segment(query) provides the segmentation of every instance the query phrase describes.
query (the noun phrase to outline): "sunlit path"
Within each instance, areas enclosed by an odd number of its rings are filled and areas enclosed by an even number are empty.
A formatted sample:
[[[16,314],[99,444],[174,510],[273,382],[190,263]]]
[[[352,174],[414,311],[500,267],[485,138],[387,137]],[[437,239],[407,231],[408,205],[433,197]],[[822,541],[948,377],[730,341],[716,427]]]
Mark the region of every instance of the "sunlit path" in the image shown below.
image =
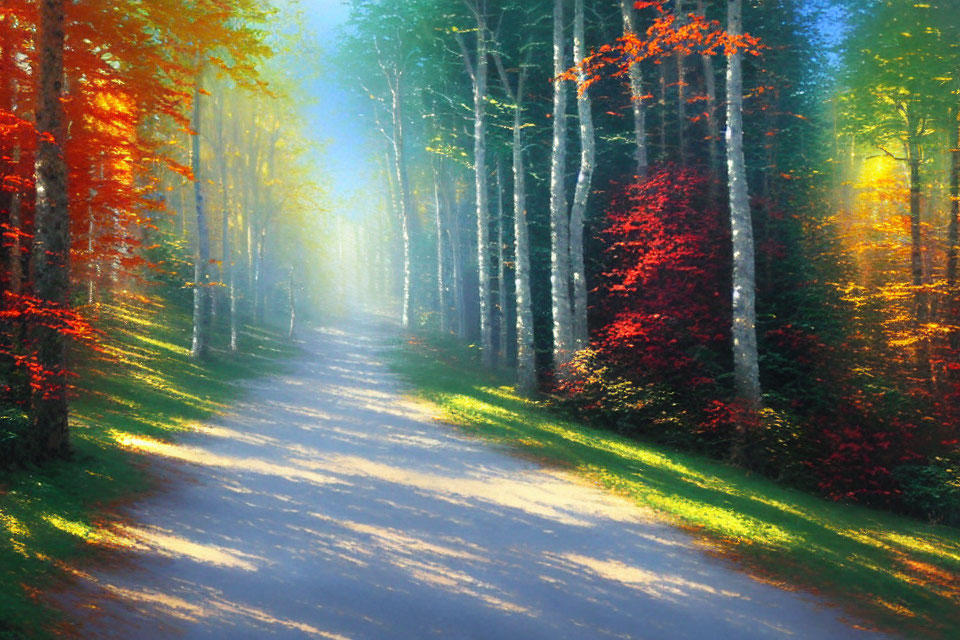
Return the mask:
[[[247,399],[175,447],[144,439],[128,438],[127,446],[145,450],[169,481],[167,489],[133,506],[115,538],[130,550],[120,552],[120,561],[82,573],[74,591],[59,597],[77,621],[81,638],[504,638],[508,639],[607,638],[799,638],[824,639],[882,637],[845,625],[839,611],[800,594],[785,592],[755,581],[695,548],[687,535],[651,521],[630,504],[459,435],[402,399],[400,386],[381,359],[391,343],[389,333],[372,325],[349,330],[314,330],[306,336],[305,352],[285,374],[250,383]]]

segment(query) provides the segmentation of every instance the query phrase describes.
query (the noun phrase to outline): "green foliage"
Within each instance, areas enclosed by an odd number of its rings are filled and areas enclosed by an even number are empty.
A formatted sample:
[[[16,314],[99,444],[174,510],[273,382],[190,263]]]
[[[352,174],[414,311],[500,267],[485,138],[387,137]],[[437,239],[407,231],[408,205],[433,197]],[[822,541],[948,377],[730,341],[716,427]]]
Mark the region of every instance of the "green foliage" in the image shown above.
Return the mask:
[[[903,465],[894,470],[894,475],[903,490],[902,503],[916,515],[927,518],[934,522],[941,522],[952,525],[960,525],[960,463],[942,458],[937,458],[925,465]]]

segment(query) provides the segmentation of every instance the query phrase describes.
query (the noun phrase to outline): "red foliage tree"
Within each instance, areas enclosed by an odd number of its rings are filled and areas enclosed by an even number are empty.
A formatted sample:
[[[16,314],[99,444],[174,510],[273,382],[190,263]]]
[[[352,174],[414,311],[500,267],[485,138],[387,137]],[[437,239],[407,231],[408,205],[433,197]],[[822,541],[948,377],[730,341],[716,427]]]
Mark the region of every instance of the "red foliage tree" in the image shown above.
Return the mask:
[[[679,388],[691,388],[716,382],[710,363],[725,357],[729,323],[729,257],[727,253],[725,214],[708,198],[709,180],[693,170],[667,166],[653,172],[647,179],[630,187],[610,212],[603,235],[608,244],[606,254],[610,266],[600,287],[605,323],[596,336],[599,353],[629,379],[663,380]]]

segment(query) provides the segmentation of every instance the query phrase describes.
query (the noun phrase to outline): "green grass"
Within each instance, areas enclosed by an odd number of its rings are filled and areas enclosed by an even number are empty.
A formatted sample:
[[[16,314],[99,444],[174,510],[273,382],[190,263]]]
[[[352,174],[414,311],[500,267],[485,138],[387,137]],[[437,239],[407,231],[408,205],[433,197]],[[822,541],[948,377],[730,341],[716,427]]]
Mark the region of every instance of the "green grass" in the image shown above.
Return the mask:
[[[96,531],[109,519],[109,509],[150,489],[153,483],[142,457],[123,448],[120,441],[133,436],[169,441],[196,422],[221,410],[238,392],[236,381],[277,370],[296,349],[269,331],[246,329],[242,335],[243,353],[235,355],[214,351],[208,363],[198,364],[189,357],[190,319],[185,311],[153,299],[100,308],[99,326],[105,330],[105,355],[87,357],[75,367],[79,373],[72,422],[73,458],[39,469],[0,475],[0,639],[45,638],[57,628],[56,615],[45,608],[38,596],[64,576],[64,567],[96,551]]]
[[[398,349],[392,366],[415,386],[420,397],[436,406],[441,418],[479,437],[509,446],[521,454],[562,467],[652,509],[672,523],[690,529],[759,578],[820,593],[881,628],[903,633],[916,638],[954,638],[960,623],[960,531],[854,505],[833,503],[774,483],[718,461],[639,442],[562,418],[541,404],[517,396],[504,380],[482,373],[473,354],[446,341],[414,339]]]

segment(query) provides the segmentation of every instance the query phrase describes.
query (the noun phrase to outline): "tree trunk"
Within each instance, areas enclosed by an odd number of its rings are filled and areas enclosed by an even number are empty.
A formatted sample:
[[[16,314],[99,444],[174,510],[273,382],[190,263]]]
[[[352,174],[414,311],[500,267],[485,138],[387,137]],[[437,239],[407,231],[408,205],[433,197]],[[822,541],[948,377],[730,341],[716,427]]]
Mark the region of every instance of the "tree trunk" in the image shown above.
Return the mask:
[[[446,232],[443,217],[444,209],[441,196],[441,161],[437,161],[433,168],[436,239],[437,283],[437,308],[439,316],[439,325],[441,333],[446,334],[449,330],[449,313],[447,295],[446,268],[444,236]]]
[[[295,270],[292,264],[289,268],[289,296],[288,300],[289,304],[289,314],[288,339],[294,339],[295,335],[296,319],[296,303],[295,280]]]
[[[194,91],[193,118],[192,128],[194,132],[192,143],[191,165],[194,181],[197,229],[197,244],[195,257],[194,286],[192,356],[196,358],[204,357],[208,349],[208,336],[210,315],[209,310],[209,266],[210,256],[209,235],[205,207],[204,181],[202,171],[200,136],[201,128],[202,70],[198,68]]]
[[[580,167],[571,211],[570,226],[570,265],[573,287],[572,326],[574,351],[585,348],[589,341],[588,316],[588,292],[586,278],[584,254],[584,229],[586,213],[595,167],[596,151],[595,134],[592,113],[592,107],[588,91],[579,92],[577,102],[581,149]],[[584,0],[575,0],[574,39],[574,60],[581,60],[586,56],[585,33]],[[584,82],[587,78],[581,74],[580,81]]]
[[[9,208],[9,222],[13,236],[10,241],[9,256],[9,273],[10,291],[16,295],[21,294],[23,281],[23,252],[21,244],[22,240],[20,235],[23,226],[22,213],[22,197],[19,185],[10,193]],[[18,167],[21,160],[21,151],[20,144],[15,144],[13,151],[13,166]]]
[[[69,199],[67,185],[68,171],[63,154],[64,118],[62,103],[64,80],[63,73],[65,0],[41,0],[40,5],[40,19],[37,31],[37,46],[39,53],[38,90],[36,109],[37,146],[35,164],[36,202],[35,209],[35,232],[32,257],[33,286],[36,297],[55,308],[65,308],[69,301],[69,261],[70,239]],[[31,399],[32,441],[35,456],[41,459],[66,455],[69,451],[68,406],[66,375],[66,338],[60,331],[43,323],[35,323],[31,330],[39,366],[51,374],[44,388],[33,390]]]
[[[921,174],[920,165],[921,161],[919,143],[916,139],[912,137],[907,146],[908,150],[909,184],[909,206],[911,237],[911,277],[912,283],[915,288],[916,308],[915,312],[917,323],[926,322],[925,302],[921,289],[924,283],[921,228]]]
[[[405,162],[404,139],[404,131],[402,118],[401,89],[402,74],[397,72],[394,85],[391,90],[393,127],[393,149],[397,186],[397,197],[400,217],[403,258],[403,276],[402,323],[403,329],[409,329],[413,324],[413,313],[411,297],[412,278],[411,247],[409,188]]]
[[[752,409],[759,407],[761,401],[756,330],[755,252],[743,144],[743,104],[742,51],[729,55],[727,73],[727,122],[726,139],[731,228],[733,248],[733,308],[732,325],[734,377],[738,397]],[[742,0],[728,0],[728,30],[731,35],[740,35],[742,31]],[[742,433],[738,439],[742,445]]]
[[[228,268],[229,278],[229,294],[230,316],[230,346],[231,352],[237,352],[239,348],[238,323],[238,299],[236,287],[236,267],[235,262],[231,261]]]
[[[224,132],[225,111],[224,106],[224,94],[222,90],[217,103],[216,115],[217,119],[217,148],[221,198],[220,202],[221,224],[221,249],[218,282],[217,286],[211,288],[211,317],[215,319],[221,311],[220,306],[221,299],[229,304],[225,296],[221,295],[221,291],[226,292],[224,284],[228,278],[226,271],[230,263],[229,220],[229,196],[227,182],[227,169],[226,146]]]
[[[474,74],[474,156],[477,232],[478,290],[479,297],[481,353],[483,365],[489,368],[493,366],[494,357],[492,313],[491,276],[489,226],[489,200],[486,158],[486,107],[488,76],[488,60],[485,21],[484,17],[485,3],[481,2],[475,7],[477,21],[476,62]]]
[[[524,395],[532,394],[536,387],[536,369],[531,292],[530,257],[530,246],[526,204],[525,171],[523,153],[522,122],[523,70],[521,70],[517,93],[513,127],[514,228],[515,278],[517,350],[517,390]]]
[[[713,177],[711,181],[711,200],[714,199],[717,181],[721,171],[718,146],[720,138],[720,133],[717,109],[717,98],[716,81],[713,62],[713,56],[702,54],[701,59],[703,69],[706,98],[706,106],[708,137],[709,170]],[[705,17],[706,12],[703,0],[698,0],[697,12],[699,16]]]
[[[508,332],[508,316],[509,302],[506,289],[505,234],[505,227],[504,223],[505,211],[503,196],[502,165],[499,155],[496,164],[497,219],[497,254],[498,266],[497,271],[498,293],[498,362],[502,367],[507,364],[509,339]]]
[[[224,112],[222,103],[224,98],[221,95],[221,106],[219,112],[218,134],[219,148],[219,165],[222,196],[221,226],[222,246],[221,259],[221,273],[226,275],[227,285],[227,297],[230,332],[230,348],[232,352],[236,352],[238,348],[237,337],[237,310],[235,284],[235,274],[234,259],[230,234],[230,219],[231,203],[228,182],[228,167],[226,142],[223,133]]]
[[[255,322],[259,325],[263,325],[265,317],[265,276],[264,272],[265,236],[265,230],[261,230],[256,239],[255,285],[254,294],[254,316]]]
[[[256,284],[255,265],[255,251],[251,207],[253,206],[251,201],[246,210],[244,216],[244,223],[246,240],[245,244],[246,280],[248,313],[252,312],[249,317],[255,316],[255,288]]]
[[[677,132],[679,165],[684,168],[688,165],[687,155],[686,134],[685,129],[687,120],[686,111],[686,57],[682,52],[678,52],[675,57],[677,66],[677,107],[678,127]],[[686,21],[683,11],[683,0],[675,0],[675,11],[678,22],[678,26],[682,26]]]
[[[99,269],[99,264],[95,269],[93,265],[97,263],[94,250],[95,248],[94,238],[96,229],[92,206],[88,206],[88,220],[87,243],[87,258],[89,262],[90,268],[88,275],[87,300],[87,305],[93,305],[95,298],[95,274]]]
[[[567,142],[566,133],[567,84],[556,80],[553,84],[553,133],[551,163],[550,192],[551,280],[554,367],[561,367],[569,361],[573,346],[570,297],[570,225],[565,187],[565,177]],[[564,22],[564,0],[554,0],[553,25],[553,59],[554,77],[558,77],[568,69],[565,53]]]
[[[448,203],[449,211],[449,217],[447,231],[451,257],[451,294],[454,310],[455,328],[456,336],[465,340],[467,331],[464,304],[463,259],[461,237],[461,201],[454,195],[452,197],[448,189],[443,190]]]
[[[177,192],[179,205],[177,219],[177,225],[176,234],[181,238],[185,238],[187,233],[186,228],[186,198],[184,194],[186,180],[181,178],[182,182],[178,185],[176,190]]]
[[[629,85],[634,123],[636,175],[641,177],[646,175],[648,166],[648,156],[646,126],[646,106],[644,102],[643,75],[639,62],[629,66],[628,73]],[[624,33],[638,34],[637,17],[634,8],[635,0],[621,0],[621,9]]]
[[[666,162],[668,158],[667,145],[667,78],[666,69],[667,61],[665,58],[661,63],[657,65],[659,74],[659,116],[660,124],[658,133],[659,141],[659,151],[658,162]]]
[[[912,135],[907,147],[907,157],[909,169],[909,202],[911,237],[911,278],[914,289],[915,317],[918,331],[922,334],[924,325],[929,321],[929,300],[924,288],[924,277],[921,217],[921,152],[918,138]],[[917,376],[923,380],[929,380],[931,376],[930,363],[930,348],[929,339],[921,335],[916,355]],[[911,131],[916,130],[911,126]]]

